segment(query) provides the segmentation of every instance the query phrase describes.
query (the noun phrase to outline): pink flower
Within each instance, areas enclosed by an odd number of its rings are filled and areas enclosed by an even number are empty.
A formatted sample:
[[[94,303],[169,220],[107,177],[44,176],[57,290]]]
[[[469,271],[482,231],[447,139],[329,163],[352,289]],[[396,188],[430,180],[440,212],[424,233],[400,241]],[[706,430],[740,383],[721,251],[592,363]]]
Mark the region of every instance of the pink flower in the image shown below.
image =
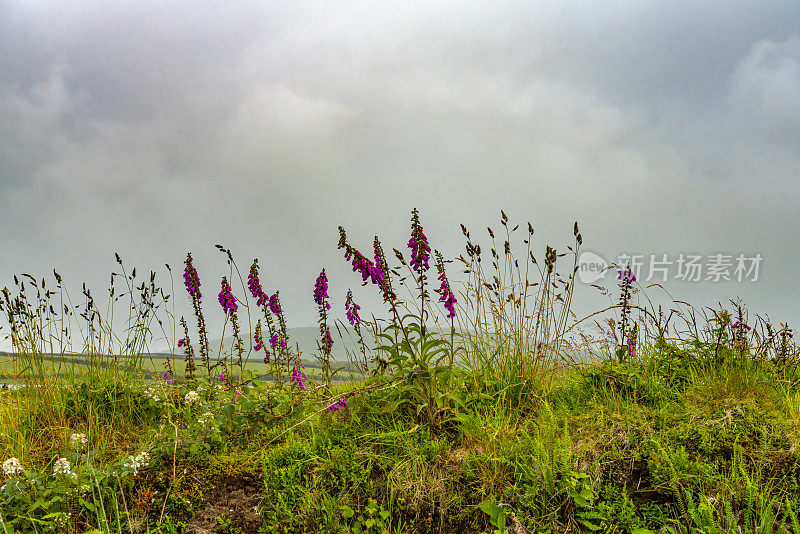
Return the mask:
[[[185,286],[189,294],[193,297],[201,298],[200,285],[199,277],[196,270],[193,265],[191,253],[188,253],[185,262],[184,280]]]
[[[412,235],[407,245],[411,250],[411,257],[410,264],[413,270],[420,272],[429,269],[430,248],[419,219],[418,209],[412,210]]]
[[[221,285],[221,290],[218,296],[218,299],[225,313],[234,313],[237,309],[236,299],[233,297],[231,289],[226,277],[223,277]]]
[[[327,405],[326,409],[331,412],[335,412],[339,411],[347,406],[347,402],[345,398],[345,395],[341,395],[338,400]]]
[[[328,280],[324,269],[323,269],[317,279],[315,285],[313,295],[315,303],[319,306],[325,306],[326,309],[330,310],[330,305],[325,301],[328,297]]]

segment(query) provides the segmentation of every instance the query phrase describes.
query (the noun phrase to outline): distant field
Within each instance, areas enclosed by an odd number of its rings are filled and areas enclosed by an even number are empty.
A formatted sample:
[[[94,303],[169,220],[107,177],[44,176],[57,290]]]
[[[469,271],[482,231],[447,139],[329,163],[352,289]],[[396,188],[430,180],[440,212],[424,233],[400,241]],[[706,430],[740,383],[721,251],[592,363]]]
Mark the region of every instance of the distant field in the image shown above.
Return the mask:
[[[88,362],[84,355],[42,355],[42,364],[45,370],[65,377],[74,372],[80,374],[87,370]],[[142,357],[142,367],[146,378],[153,378],[164,371],[164,363],[171,359],[174,371],[179,377],[183,376],[184,364],[183,355],[172,355],[160,353],[147,355]],[[14,382],[23,370],[22,359],[13,354],[0,352],[0,380],[7,382]],[[252,371],[259,376],[267,376],[273,368],[261,360],[252,359],[246,362],[245,369]],[[319,362],[315,361],[301,360],[310,379],[317,379],[321,377]],[[334,362],[332,367],[339,370],[335,376],[336,380],[350,380],[351,376],[347,369],[340,369],[346,366],[340,362]],[[120,366],[124,365],[128,357],[120,357],[118,361]],[[113,364],[109,357],[104,359],[103,366]],[[361,378],[360,374],[354,372],[353,379]],[[196,361],[196,365],[200,368],[201,362]]]

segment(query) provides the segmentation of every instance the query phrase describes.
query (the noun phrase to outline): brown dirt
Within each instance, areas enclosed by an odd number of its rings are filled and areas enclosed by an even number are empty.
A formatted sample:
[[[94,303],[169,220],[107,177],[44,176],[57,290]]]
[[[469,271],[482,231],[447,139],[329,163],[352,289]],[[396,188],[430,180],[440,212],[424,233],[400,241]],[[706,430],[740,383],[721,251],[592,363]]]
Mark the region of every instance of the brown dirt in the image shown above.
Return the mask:
[[[225,531],[219,524],[218,517],[228,518],[232,524],[246,534],[256,534],[263,523],[261,516],[255,511],[261,500],[262,490],[262,483],[259,476],[247,475],[225,476],[218,481],[213,490],[204,494],[204,509],[196,514],[192,521],[187,524],[186,533],[205,534]]]

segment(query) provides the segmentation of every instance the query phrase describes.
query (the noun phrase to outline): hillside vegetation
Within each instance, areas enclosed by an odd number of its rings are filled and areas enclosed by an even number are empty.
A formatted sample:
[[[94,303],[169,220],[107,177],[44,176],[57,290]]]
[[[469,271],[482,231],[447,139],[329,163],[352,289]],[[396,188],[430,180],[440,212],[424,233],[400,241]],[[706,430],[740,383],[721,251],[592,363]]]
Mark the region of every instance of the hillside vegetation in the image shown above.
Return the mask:
[[[230,267],[214,296],[226,318],[231,350],[224,359],[213,359],[203,314],[213,312],[189,253],[183,275],[194,317],[170,317],[164,305],[171,297],[155,284],[155,273],[142,282],[124,269],[108,293],[111,306],[122,290],[129,314],[121,331],[86,290],[75,308],[58,273],[54,284],[23,274],[0,301],[14,351],[7,374],[22,387],[0,392],[1,529],[5,532],[287,532],[354,533],[691,532],[800,533],[800,360],[790,327],[751,317],[738,301],[717,309],[696,310],[674,302],[664,311],[645,300],[633,273],[621,265],[610,307],[584,321],[570,314],[576,259],[583,241],[577,225],[567,255],[547,246],[541,259],[532,254],[532,225],[524,232],[522,262],[513,254],[515,231],[504,213],[486,254],[462,225],[467,254],[450,262],[430,247],[415,209],[407,253],[394,249],[397,265],[390,266],[378,237],[368,257],[351,244],[341,227],[339,247],[361,282],[380,293],[387,315],[377,323],[364,320],[352,291],[346,291],[347,319],[356,339],[347,352],[352,378],[336,383],[328,280],[324,268],[309,291],[320,314],[315,372],[306,369],[293,346],[278,294],[263,293],[258,261],[242,276],[230,251],[219,247]],[[182,359],[164,358],[156,376],[148,366],[145,350],[155,331],[175,331]],[[468,277],[456,296],[447,277],[457,267]],[[251,333],[238,320],[244,306],[258,319]],[[246,368],[247,359],[262,361],[264,373]],[[574,354],[589,355],[588,361],[570,362]],[[80,353],[83,365],[69,364]]]

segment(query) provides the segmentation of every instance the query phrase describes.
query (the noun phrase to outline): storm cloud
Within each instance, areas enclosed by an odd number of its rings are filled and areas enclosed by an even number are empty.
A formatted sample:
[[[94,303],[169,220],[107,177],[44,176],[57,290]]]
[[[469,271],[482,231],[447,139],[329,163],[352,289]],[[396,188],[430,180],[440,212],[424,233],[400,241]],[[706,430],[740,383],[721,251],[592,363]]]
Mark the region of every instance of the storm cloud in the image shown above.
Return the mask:
[[[672,296],[704,305],[741,295],[755,310],[782,321],[800,321],[796,305],[800,190],[800,7],[794,2],[611,2],[456,2],[441,3],[211,2],[85,2],[0,2],[0,287],[21,271],[42,275],[56,267],[67,280],[103,289],[115,265],[114,252],[144,271],[179,264],[190,249],[211,287],[227,267],[213,244],[229,246],[244,268],[259,256],[268,289],[280,289],[292,326],[314,324],[311,290],[319,269],[328,267],[335,306],[342,307],[346,288],[359,284],[336,248],[340,223],[358,245],[367,248],[377,233],[389,247],[401,248],[408,239],[410,210],[419,207],[430,243],[451,258],[462,250],[461,221],[477,234],[504,210],[516,222],[532,221],[538,250],[551,243],[563,250],[578,219],[586,247],[608,258],[621,254],[762,254],[762,269],[758,283],[668,283]],[[578,309],[590,312],[597,302],[581,287],[575,297]]]

